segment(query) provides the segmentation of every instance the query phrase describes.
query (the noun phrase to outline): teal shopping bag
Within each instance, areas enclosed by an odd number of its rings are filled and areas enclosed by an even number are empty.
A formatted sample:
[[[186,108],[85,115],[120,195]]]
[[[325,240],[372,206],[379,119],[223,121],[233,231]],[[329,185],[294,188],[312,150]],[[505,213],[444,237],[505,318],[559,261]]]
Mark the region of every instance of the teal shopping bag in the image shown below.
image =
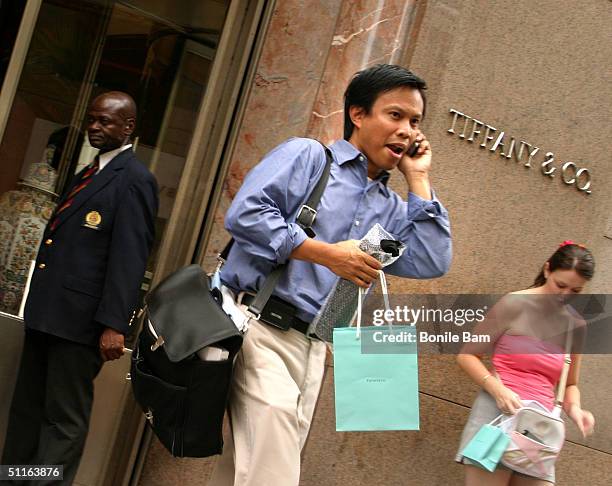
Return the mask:
[[[476,465],[491,472],[495,470],[510,441],[510,436],[496,426],[489,424],[484,424],[478,431],[465,447],[461,453],[464,457],[468,459]]]
[[[336,430],[341,431],[419,430],[418,372],[416,340],[416,331],[413,327],[405,326],[379,327],[361,327],[359,338],[357,328],[334,328],[333,336]]]

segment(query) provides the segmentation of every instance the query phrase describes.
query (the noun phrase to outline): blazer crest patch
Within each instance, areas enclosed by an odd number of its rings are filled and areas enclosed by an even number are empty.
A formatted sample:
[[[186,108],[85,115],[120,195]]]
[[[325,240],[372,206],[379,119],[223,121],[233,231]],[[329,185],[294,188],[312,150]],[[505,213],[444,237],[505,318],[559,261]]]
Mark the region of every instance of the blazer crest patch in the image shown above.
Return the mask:
[[[97,211],[91,211],[86,214],[85,219],[85,223],[82,225],[88,228],[98,230],[100,229],[100,225],[102,221],[102,215]]]

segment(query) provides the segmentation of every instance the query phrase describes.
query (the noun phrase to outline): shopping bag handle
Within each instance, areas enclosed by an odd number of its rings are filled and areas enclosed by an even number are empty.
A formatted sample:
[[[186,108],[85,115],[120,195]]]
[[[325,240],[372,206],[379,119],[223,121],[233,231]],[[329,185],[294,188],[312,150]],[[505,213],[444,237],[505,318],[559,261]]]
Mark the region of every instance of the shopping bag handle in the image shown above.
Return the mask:
[[[357,310],[356,339],[359,340],[361,333],[362,311],[362,301],[369,289],[364,289],[360,286],[359,289]],[[378,270],[378,275],[381,285],[381,290],[386,311],[391,311],[390,306],[388,294],[388,288],[385,275],[382,270]],[[392,321],[387,319],[385,314],[385,319],[388,323],[389,329],[390,331],[392,326]]]
[[[514,415],[509,416],[509,417],[505,414],[502,413],[493,419],[490,423],[488,424],[496,427],[501,428],[501,426],[509,422],[514,419]],[[495,423],[497,422],[504,417],[506,417],[506,419],[499,422],[500,423]]]

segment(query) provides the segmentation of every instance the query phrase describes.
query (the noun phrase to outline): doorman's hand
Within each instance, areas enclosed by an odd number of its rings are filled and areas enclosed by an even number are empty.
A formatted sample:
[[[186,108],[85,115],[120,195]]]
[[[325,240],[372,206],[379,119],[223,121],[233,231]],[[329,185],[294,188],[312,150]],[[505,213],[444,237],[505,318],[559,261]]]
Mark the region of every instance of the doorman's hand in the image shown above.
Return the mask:
[[[104,361],[114,360],[120,358],[124,353],[124,335],[112,328],[106,327],[102,334],[99,341],[100,351]]]

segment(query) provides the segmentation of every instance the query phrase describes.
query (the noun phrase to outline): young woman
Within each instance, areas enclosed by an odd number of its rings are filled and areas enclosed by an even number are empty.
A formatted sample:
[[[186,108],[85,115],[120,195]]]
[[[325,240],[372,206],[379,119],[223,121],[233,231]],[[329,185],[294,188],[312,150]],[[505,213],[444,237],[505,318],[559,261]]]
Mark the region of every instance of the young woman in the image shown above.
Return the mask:
[[[491,473],[472,464],[460,453],[481,426],[490,422],[501,413],[514,414],[523,405],[521,400],[534,400],[550,411],[554,408],[555,392],[563,367],[565,343],[569,332],[572,339],[572,356],[562,408],[585,437],[594,431],[594,417],[590,412],[582,409],[578,381],[581,356],[575,353],[583,336],[585,323],[567,302],[570,296],[581,292],[594,273],[594,261],[590,250],[566,240],[544,265],[531,288],[506,295],[493,307],[482,325],[494,343],[491,371],[482,361],[478,348],[467,345],[457,357],[458,364],[481,389],[472,407],[471,413],[463,432],[456,461],[465,464],[466,486],[516,486],[520,485],[531,486],[554,484],[554,471],[544,477],[537,478],[514,472],[501,464]]]

